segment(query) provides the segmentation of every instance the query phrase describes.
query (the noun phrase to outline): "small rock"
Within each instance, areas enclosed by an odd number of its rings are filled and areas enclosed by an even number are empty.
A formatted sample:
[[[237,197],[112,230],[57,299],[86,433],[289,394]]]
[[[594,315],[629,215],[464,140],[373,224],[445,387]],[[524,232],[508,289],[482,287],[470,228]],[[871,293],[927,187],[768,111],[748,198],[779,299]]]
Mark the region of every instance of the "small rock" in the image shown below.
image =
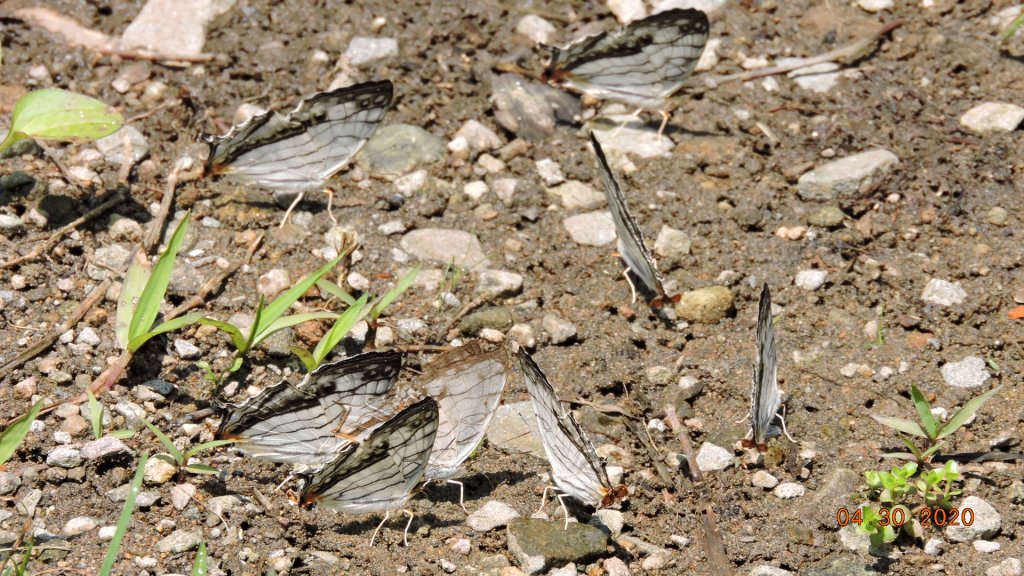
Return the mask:
[[[488,428],[486,434],[487,441],[493,446],[504,452],[514,454],[529,454],[540,459],[546,459],[545,451],[537,430],[537,421],[531,400],[525,400],[518,402],[499,405],[492,420],[492,424]]]
[[[595,211],[569,217],[563,220],[563,225],[573,241],[580,245],[595,246],[603,246],[612,242],[616,237],[615,226],[610,214],[606,211]]]
[[[117,131],[109,135],[94,141],[96,147],[110,165],[119,167],[124,163],[125,151],[130,150],[130,161],[133,166],[149,155],[149,144],[144,135],[136,128],[130,125],[124,125]]]
[[[765,565],[756,567],[751,570],[750,576],[791,576],[794,572],[779,568]]]
[[[865,195],[874,189],[888,176],[899,161],[895,154],[882,148],[861,153],[828,163],[802,175],[797,183],[800,197],[805,200],[820,201],[829,201],[837,198],[852,199]]]
[[[693,8],[704,12],[710,16],[725,6],[727,0],[656,0],[653,4],[652,14],[654,14],[675,8]]]
[[[975,514],[974,522],[970,525],[948,526],[945,531],[946,538],[954,542],[971,542],[978,540],[991,538],[998,534],[1001,527],[1001,518],[998,512],[986,501],[976,496],[969,496],[958,506],[960,510],[971,509]]]
[[[671,258],[682,258],[689,255],[691,248],[691,241],[688,235],[684,232],[664,225],[659,232],[654,245],[655,253],[660,256]]]
[[[802,67],[787,74],[800,88],[822,94],[831,91],[838,83],[841,77],[840,66],[832,61]],[[786,66],[796,62],[802,62],[803,58],[782,58],[776,63],[780,66]]]
[[[93,461],[116,455],[127,455],[133,452],[119,439],[109,436],[105,436],[89,442],[84,445],[81,450],[81,454],[84,459],[88,461]]]
[[[457,568],[455,564],[448,560],[441,557],[440,561],[440,565],[443,571],[450,574],[455,572]]]
[[[378,226],[378,231],[386,236],[390,236],[406,232],[407,228],[402,222],[398,220],[387,222]]]
[[[602,565],[607,576],[630,576],[630,571],[626,564],[620,559],[616,557],[612,557],[604,560]]]
[[[363,275],[356,272],[352,272],[347,276],[346,281],[350,287],[359,292],[367,292],[370,288],[370,281]]]
[[[858,0],[857,5],[866,11],[873,13],[892,9],[894,4],[893,0]]]
[[[501,298],[514,296],[522,291],[523,277],[516,273],[499,270],[483,270],[479,275],[475,293],[490,298]]]
[[[478,121],[472,119],[465,122],[461,128],[455,133],[454,138],[460,137],[465,138],[471,149],[478,152],[492,150],[496,149],[502,146],[502,141],[498,135],[492,130]]]
[[[967,294],[959,282],[952,283],[948,281],[935,278],[930,279],[923,292],[921,297],[924,302],[931,304],[942,306],[950,306],[962,304],[967,297]]]
[[[65,524],[62,531],[63,534],[68,537],[72,537],[92,530],[96,528],[99,523],[93,518],[85,516],[70,518]]]
[[[519,183],[519,180],[514,178],[501,178],[494,180],[491,184],[491,188],[497,197],[505,203],[510,204],[513,200],[516,189]]]
[[[606,201],[605,195],[598,192],[588,185],[579,181],[571,180],[547,190],[548,193],[558,197],[563,207],[569,209],[592,209],[603,205]]]
[[[474,181],[468,183],[464,186],[463,191],[468,197],[475,201],[478,201],[488,192],[489,188],[485,181]]]
[[[380,127],[365,145],[356,159],[358,166],[370,175],[386,177],[398,177],[428,166],[445,158],[446,148],[444,140],[419,127],[406,124],[394,124]]]
[[[608,539],[604,532],[595,527],[578,523],[570,523],[566,529],[561,521],[552,522],[544,520],[520,517],[512,519],[508,525],[507,547],[526,574],[535,574],[551,566],[559,566],[570,562],[585,564],[595,561],[605,554]]]
[[[827,271],[823,270],[800,270],[797,274],[793,283],[800,288],[809,291],[814,291],[824,285],[827,275]]]
[[[82,461],[82,456],[79,449],[71,447],[64,446],[52,449],[47,456],[46,461],[47,465],[70,469],[81,465]]]
[[[0,496],[4,496],[14,493],[21,485],[21,481],[18,476],[10,472],[4,471],[0,471]]]
[[[577,330],[574,324],[555,315],[551,314],[546,314],[542,320],[542,328],[549,334],[552,344],[559,345],[571,342],[577,335]]]
[[[642,0],[606,0],[606,6],[616,17],[621,24],[627,24],[635,20],[643,18],[647,16],[647,8]]]
[[[977,551],[981,553],[993,553],[1001,549],[1001,545],[997,542],[982,540],[977,540],[972,542],[972,547]]]
[[[602,132],[599,137],[602,148],[613,167],[620,169],[627,159],[627,155],[642,158],[652,158],[663,157],[670,153],[674,147],[674,142],[666,135],[658,136],[657,131],[643,127],[637,128],[632,126],[636,119],[630,114],[622,115],[608,115],[607,120],[620,124],[619,128]]]
[[[179,338],[174,340],[173,344],[178,357],[183,360],[194,360],[201,357],[202,353],[199,347],[187,340]]]
[[[942,366],[941,370],[943,378],[947,385],[962,388],[973,388],[983,385],[990,377],[984,359],[974,356],[968,356],[957,362],[948,362]]]
[[[699,467],[702,471],[715,471],[724,470],[734,463],[734,458],[732,454],[729,450],[713,444],[706,442],[700,448],[696,457],[697,463]]]
[[[552,187],[562,183],[565,179],[560,164],[549,158],[545,158],[540,160],[536,161],[535,166],[537,174],[541,177],[546,186]]]
[[[943,539],[934,537],[928,539],[923,548],[925,554],[933,556],[940,555],[946,547],[946,543]]]
[[[992,102],[986,102],[973,107],[961,116],[960,125],[973,132],[980,134],[989,134],[1014,131],[1024,120],[1024,108],[1010,103]]]
[[[135,241],[142,237],[143,230],[141,225],[138,221],[118,215],[112,215],[110,219],[110,223],[108,231],[112,238],[116,240],[120,240]]]
[[[468,556],[472,551],[472,545],[469,539],[464,538],[460,538],[455,541],[449,548],[454,553],[464,556]]]
[[[598,509],[591,517],[589,524],[593,525],[604,530],[612,540],[617,539],[621,533],[625,525],[625,521],[623,513],[617,510],[609,509]]]
[[[396,39],[384,37],[369,37],[357,36],[352,38],[341,58],[353,66],[358,66],[399,55],[398,43]]]
[[[579,100],[553,87],[525,79],[515,74],[501,74],[492,80],[492,99],[495,119],[502,127],[523,139],[531,141],[541,141],[554,133],[557,120],[569,121],[581,111]]]
[[[680,299],[675,305],[675,311],[680,318],[689,322],[711,324],[716,323],[725,317],[733,307],[733,296],[730,290],[723,286],[711,286],[687,292],[681,295]]]
[[[1022,573],[1022,561],[1016,558],[1007,558],[1001,562],[988,568],[985,573],[985,576],[1020,576]]]
[[[991,224],[998,226],[1004,226],[1007,222],[1009,214],[1007,210],[999,206],[995,206],[986,212],[986,220]]]
[[[428,177],[428,172],[425,170],[418,170],[395,179],[394,184],[397,190],[403,194],[410,195],[421,189],[426,184]]]
[[[77,343],[86,345],[92,347],[98,346],[101,342],[100,338],[93,328],[87,326],[80,331],[76,339]]]
[[[24,231],[25,225],[21,218],[7,214],[0,214],[0,234],[7,236],[15,236],[20,234]]]
[[[517,518],[521,516],[519,512],[507,504],[495,500],[491,500],[486,503],[479,509],[467,517],[466,522],[469,527],[478,532],[484,533],[499,527],[507,525],[513,518]]]
[[[104,526],[99,528],[97,535],[98,539],[102,541],[107,541],[112,540],[115,535],[117,530],[117,525],[111,526]]]
[[[779,484],[779,480],[771,474],[764,470],[758,470],[751,476],[751,483],[753,486],[769,490],[774,488]]]
[[[165,483],[173,477],[177,470],[175,462],[171,456],[166,454],[157,454],[147,461],[144,473],[144,479],[147,483],[157,485]]]
[[[29,400],[36,394],[37,388],[37,379],[33,375],[20,381],[14,385],[13,390],[14,396],[19,399],[25,400]]]
[[[845,215],[839,207],[834,205],[828,205],[815,210],[808,214],[806,220],[809,225],[825,228],[833,228],[838,226],[843,222]]]
[[[521,17],[514,31],[525,36],[538,44],[549,44],[551,36],[555,31],[555,27],[550,22],[539,16],[531,14]]]
[[[688,400],[696,396],[701,393],[705,385],[704,382],[691,375],[685,375],[679,378],[678,385],[680,392],[679,398]]]
[[[198,531],[177,530],[156,543],[156,550],[161,553],[168,554],[179,554],[193,549],[197,547],[204,541],[202,533]]]
[[[172,505],[179,511],[184,510],[189,504],[196,492],[196,486],[187,483],[183,483],[171,487],[169,491]]]
[[[444,265],[450,264],[475,270],[484,269],[489,263],[476,236],[466,231],[434,228],[427,228],[410,231],[401,239],[401,246],[403,250],[421,260],[431,261]]]
[[[802,485],[790,482],[782,483],[775,487],[772,494],[781,499],[789,499],[801,497],[805,494],[806,490]]]
[[[278,294],[291,287],[292,283],[288,271],[284,269],[272,269],[258,278],[257,285],[257,290],[259,294],[264,296],[269,302]]]
[[[513,323],[513,317],[510,309],[505,307],[498,307],[475,312],[466,316],[459,322],[458,327],[461,332],[465,334],[477,334],[482,330],[486,328],[502,331],[509,329]]]
[[[536,347],[536,338],[532,326],[528,324],[522,323],[520,324],[515,324],[508,330],[508,337],[521,346],[528,349],[532,349]]]
[[[242,499],[235,495],[228,494],[228,495],[213,497],[208,499],[206,505],[207,510],[215,515],[222,516],[237,506],[242,503]]]

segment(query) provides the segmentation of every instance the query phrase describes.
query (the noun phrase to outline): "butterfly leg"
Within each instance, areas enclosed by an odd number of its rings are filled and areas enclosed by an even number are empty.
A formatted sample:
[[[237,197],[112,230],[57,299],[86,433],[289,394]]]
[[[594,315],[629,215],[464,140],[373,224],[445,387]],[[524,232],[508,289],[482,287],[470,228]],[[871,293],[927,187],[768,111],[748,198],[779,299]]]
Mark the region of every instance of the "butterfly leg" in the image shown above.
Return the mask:
[[[463,510],[468,514],[468,511],[464,505],[464,486],[462,482],[453,479],[449,479],[446,483],[454,484],[459,486],[460,498],[459,503]]]
[[[408,514],[409,518],[405,527],[403,535],[403,540],[405,547],[409,547],[407,536],[408,536],[408,532],[414,517],[414,513],[410,510],[404,509],[401,511]]]
[[[289,475],[275,488],[274,492],[281,490],[284,485],[286,484],[295,477],[294,473],[289,473]]]
[[[566,494],[559,494],[557,497],[563,511],[564,517],[565,518],[564,523],[564,530],[567,530],[569,521],[569,516],[568,511],[565,505],[564,499],[566,496]]]
[[[386,511],[384,517],[380,523],[374,531],[371,538],[370,547],[372,547],[379,532],[379,531],[383,526],[385,522],[389,519],[390,515],[390,511]]]
[[[327,195],[328,199],[327,210],[328,215],[333,224],[337,224],[338,223],[333,213],[333,204],[334,192],[332,188],[326,187],[325,186],[324,191]]]
[[[546,486],[542,493],[542,499],[541,504],[537,511],[533,514],[540,514],[543,510],[546,503],[546,495],[550,489],[553,493],[557,488],[553,486]]]
[[[631,303],[635,304],[636,300],[636,290],[634,285],[628,274],[630,270],[628,267],[624,269],[622,274],[625,279],[629,285],[631,290],[631,294],[632,298]]]
[[[794,439],[790,436],[786,428],[785,419],[785,406],[783,406],[782,414],[776,414],[780,421],[783,433],[791,442],[796,443]]]
[[[304,197],[304,192],[300,192],[298,195],[288,208],[286,212],[279,225],[279,228],[283,227],[286,223],[291,214],[294,209]]]
[[[621,130],[625,127],[631,122],[639,117],[643,110],[643,108],[639,108],[631,114],[622,122],[618,126],[612,133],[611,136],[613,138],[619,134]]]
[[[658,111],[662,117],[662,121],[659,128],[658,133],[658,140],[659,144],[661,144],[665,129],[667,125],[670,118],[670,113],[665,110]]]

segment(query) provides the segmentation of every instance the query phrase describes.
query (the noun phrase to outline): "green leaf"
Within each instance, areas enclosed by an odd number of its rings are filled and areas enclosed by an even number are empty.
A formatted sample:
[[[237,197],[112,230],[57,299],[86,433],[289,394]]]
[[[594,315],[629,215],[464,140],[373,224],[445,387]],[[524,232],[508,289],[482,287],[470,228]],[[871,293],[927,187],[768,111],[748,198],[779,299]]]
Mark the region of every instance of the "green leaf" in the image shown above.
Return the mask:
[[[128,350],[130,325],[140,297],[151,275],[150,265],[140,251],[132,259],[122,283],[122,286],[117,305],[115,328],[115,336],[118,344],[122,350]]]
[[[301,280],[294,286],[282,294],[266,307],[257,333],[265,332],[268,326],[272,324],[279,318],[300,298],[314,285],[329,272],[336,267],[347,254],[346,251]]]
[[[421,265],[418,265],[403,276],[396,285],[387,292],[374,304],[370,313],[370,318],[371,322],[375,321],[391,303],[407,290],[415,280],[421,269]]]
[[[199,444],[190,448],[190,449],[185,452],[184,459],[186,461],[202,451],[219,447],[231,444],[235,442],[235,440],[221,439],[223,440],[215,440]]]
[[[911,392],[911,396],[927,437],[935,440],[937,432],[937,426],[932,413],[930,404],[916,385],[912,385]]]
[[[317,368],[317,364],[311,352],[303,348],[296,346],[289,346],[289,350],[298,357],[303,364],[307,372],[311,372]]]
[[[182,452],[176,447],[171,439],[154,425],[144,418],[141,418],[142,422],[150,429],[163,445],[165,449],[174,459],[179,466],[185,462]]]
[[[871,414],[870,416],[878,422],[883,425],[905,433],[920,437],[927,437],[918,424],[908,420],[885,416]]]
[[[214,327],[226,333],[230,338],[235,349],[239,351],[243,350],[246,346],[247,342],[246,337],[239,328],[227,322],[221,321],[212,318],[204,317],[198,320],[198,323]]]
[[[163,322],[151,330],[135,338],[129,342],[128,349],[131,352],[135,352],[150,339],[161,334],[179,329],[194,323],[204,316],[202,312],[194,312]]]
[[[119,429],[109,433],[109,436],[122,440],[131,438],[135,436],[135,431],[128,429]]]
[[[128,527],[133,510],[137,494],[139,493],[144,475],[145,466],[148,460],[148,452],[143,451],[139,462],[117,524],[114,536],[110,543],[102,565],[99,572],[99,576],[109,576],[115,562],[125,533]]]
[[[219,470],[210,466],[202,464],[191,464],[185,467],[185,471],[195,474],[208,474],[212,475],[219,474]]]
[[[198,549],[191,573],[191,576],[207,576],[207,550],[205,542],[201,542]]]
[[[5,429],[0,435],[0,465],[8,461],[17,449],[29,431],[32,423],[36,418],[43,406],[43,401],[39,399],[31,408],[28,413],[17,420]]]
[[[911,439],[904,435],[898,432],[898,436],[902,442],[906,445],[911,452],[914,458],[919,461],[924,460],[924,456],[920,449],[916,445]]]
[[[311,320],[334,319],[338,317],[337,313],[329,312],[309,312],[281,317],[268,325],[255,336],[252,346],[256,346],[274,334],[279,331]]]
[[[936,438],[942,438],[954,432],[962,426],[976,411],[980,409],[985,402],[1002,389],[1001,385],[991,390],[970,400],[955,414],[950,418],[939,432]]]
[[[148,282],[139,299],[129,327],[128,336],[129,344],[148,331],[155,321],[164,298],[174,265],[174,261],[185,236],[190,218],[190,211],[185,216],[179,224],[168,243],[167,248],[157,261]]]
[[[1000,43],[1004,43],[1011,38],[1024,23],[1024,12],[1022,12],[1010,23],[1000,36]]]
[[[320,341],[314,349],[312,355],[314,362],[314,366],[319,366],[327,356],[349,332],[367,313],[368,294],[364,294],[360,299],[340,316],[325,336]]]
[[[259,332],[266,306],[265,297],[261,294],[259,297],[253,321],[246,337],[244,346],[238,352],[239,357],[245,355],[254,347],[257,336]]]
[[[98,439],[102,437],[102,424],[103,408],[91,390],[86,389],[90,414],[90,418],[95,439]]]
[[[30,92],[18,100],[12,113],[10,129],[6,138],[0,144],[0,152],[18,141],[27,138],[64,141],[93,140],[109,135],[118,130],[124,123],[124,117],[119,113],[109,109],[105,103],[87,96],[54,88],[49,88]]]
[[[329,295],[339,299],[347,305],[350,306],[355,305],[356,299],[352,296],[339,285],[326,279],[321,279],[315,284],[319,289]]]

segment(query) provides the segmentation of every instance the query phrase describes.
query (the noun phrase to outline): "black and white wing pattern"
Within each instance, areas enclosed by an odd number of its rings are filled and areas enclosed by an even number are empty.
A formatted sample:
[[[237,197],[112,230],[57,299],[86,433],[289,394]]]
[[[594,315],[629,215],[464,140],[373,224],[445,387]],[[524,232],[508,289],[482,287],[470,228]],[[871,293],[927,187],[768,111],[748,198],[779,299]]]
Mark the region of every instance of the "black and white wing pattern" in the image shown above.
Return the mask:
[[[275,461],[317,467],[333,459],[342,448],[362,438],[371,429],[392,415],[387,395],[397,379],[401,368],[401,356],[396,352],[370,352],[322,366],[306,376],[302,383],[294,387],[285,382],[269,387],[259,394],[240,404],[225,406],[226,413],[217,432],[217,438],[237,440],[235,446],[248,455]]]
[[[377,512],[389,512],[402,506],[409,498],[413,489],[423,478],[438,427],[438,405],[432,398],[425,398],[402,411],[393,418],[374,430],[363,442],[346,447],[336,458],[315,471],[302,475],[303,485],[299,498],[299,504],[307,508],[316,505],[353,514]]]
[[[754,367],[753,384],[751,396],[751,405],[752,442],[758,449],[763,451],[771,425],[781,405],[781,398],[777,380],[777,355],[775,339],[775,332],[772,322],[770,288],[765,284],[760,296],[758,318],[756,330],[757,352],[757,362]]]
[[[663,285],[663,277],[653,256],[646,246],[639,227],[628,210],[623,193],[609,165],[596,136],[591,132],[590,137],[598,162],[599,169],[605,189],[608,204],[615,224],[618,250],[629,269],[656,298],[651,303],[656,309],[674,298],[666,294]]]
[[[551,47],[552,59],[542,76],[546,81],[597,97],[621,102],[643,108],[657,109],[662,107],[665,99],[678,90],[696,66],[709,36],[709,20],[703,12],[693,9],[670,9],[633,22],[616,32],[602,33],[584,38],[564,48]]]
[[[390,107],[393,96],[393,84],[386,80],[359,84],[313,95],[303,100],[291,113],[284,115],[272,111],[254,117],[242,124],[233,127],[225,136],[205,137],[210,149],[206,167],[207,174],[226,176],[241,183],[257,185],[277,191],[302,191],[322,187],[328,178],[344,167],[372,135]]]
[[[612,486],[607,474],[604,463],[597,455],[592,443],[570,412],[566,410],[542,371],[527,353],[521,349],[519,353],[520,363],[538,422],[541,439],[552,470],[552,478],[558,489],[585,504],[599,508],[609,506],[622,499],[628,494],[625,485]]]
[[[501,348],[486,352],[480,341],[475,341],[438,356],[427,367],[427,373],[421,378],[426,393],[436,401],[438,405],[440,423],[425,476],[431,480],[451,479],[457,475],[460,466],[470,455],[480,442],[496,410],[508,376],[505,350]]]

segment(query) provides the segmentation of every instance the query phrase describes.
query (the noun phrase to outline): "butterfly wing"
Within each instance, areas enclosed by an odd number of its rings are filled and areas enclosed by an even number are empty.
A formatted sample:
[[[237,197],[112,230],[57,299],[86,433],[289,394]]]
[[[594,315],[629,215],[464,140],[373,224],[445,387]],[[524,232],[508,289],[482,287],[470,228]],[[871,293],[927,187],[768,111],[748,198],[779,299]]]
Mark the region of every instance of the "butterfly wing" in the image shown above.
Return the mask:
[[[303,486],[300,496],[300,504],[307,507],[316,504],[329,508],[355,514],[392,510],[401,506],[408,498],[412,490],[423,477],[438,427],[438,405],[432,398],[426,398],[402,411],[396,416],[376,429],[361,444],[348,446],[333,460],[314,472],[303,475]]]
[[[613,490],[603,464],[585,433],[570,413],[566,411],[551,385],[541,370],[525,351],[520,350],[519,359],[537,418],[542,443],[552,469],[552,479],[558,488],[586,505],[601,506],[608,494]]]
[[[286,115],[270,112],[254,117],[245,123],[234,127],[225,136],[207,138],[210,149],[207,173],[225,175],[241,183],[257,185],[272,189],[301,191],[322,186],[328,178],[345,166],[372,135],[390,107],[393,96],[393,83],[385,80],[365,83],[316,94],[303,100],[295,110]]]
[[[761,445],[765,443],[770,426],[780,408],[781,400],[777,380],[777,354],[775,340],[775,332],[772,322],[770,288],[765,284],[760,296],[758,320],[756,330],[758,358],[754,370],[751,417],[754,444]]]
[[[693,9],[671,9],[633,22],[617,32],[599,34],[585,38],[562,49],[554,49],[551,63],[544,72],[545,79],[597,97],[620,101],[646,108],[661,108],[664,100],[679,89],[694,69],[708,39],[709,21],[703,12]]]
[[[504,349],[496,349],[486,353],[479,341],[475,341],[441,355],[428,364],[428,372],[422,379],[426,393],[437,401],[439,413],[439,426],[426,474],[427,479],[441,479],[454,477],[458,472],[458,468],[469,456],[480,442],[497,408],[507,377],[506,355]]]
[[[663,300],[668,298],[663,287],[663,278],[652,255],[646,246],[638,225],[629,212],[621,189],[611,170],[603,151],[595,135],[591,132],[590,137],[597,159],[609,206],[616,229],[618,250],[629,268],[647,289]]]
[[[240,404],[226,406],[227,411],[217,431],[217,437],[236,440],[236,447],[248,455],[274,461],[319,466],[332,459],[339,450],[362,436],[371,428],[389,417],[386,395],[397,379],[401,366],[401,356],[395,352],[371,352],[322,366],[310,374],[296,388],[284,382],[267,388],[258,395]]]

